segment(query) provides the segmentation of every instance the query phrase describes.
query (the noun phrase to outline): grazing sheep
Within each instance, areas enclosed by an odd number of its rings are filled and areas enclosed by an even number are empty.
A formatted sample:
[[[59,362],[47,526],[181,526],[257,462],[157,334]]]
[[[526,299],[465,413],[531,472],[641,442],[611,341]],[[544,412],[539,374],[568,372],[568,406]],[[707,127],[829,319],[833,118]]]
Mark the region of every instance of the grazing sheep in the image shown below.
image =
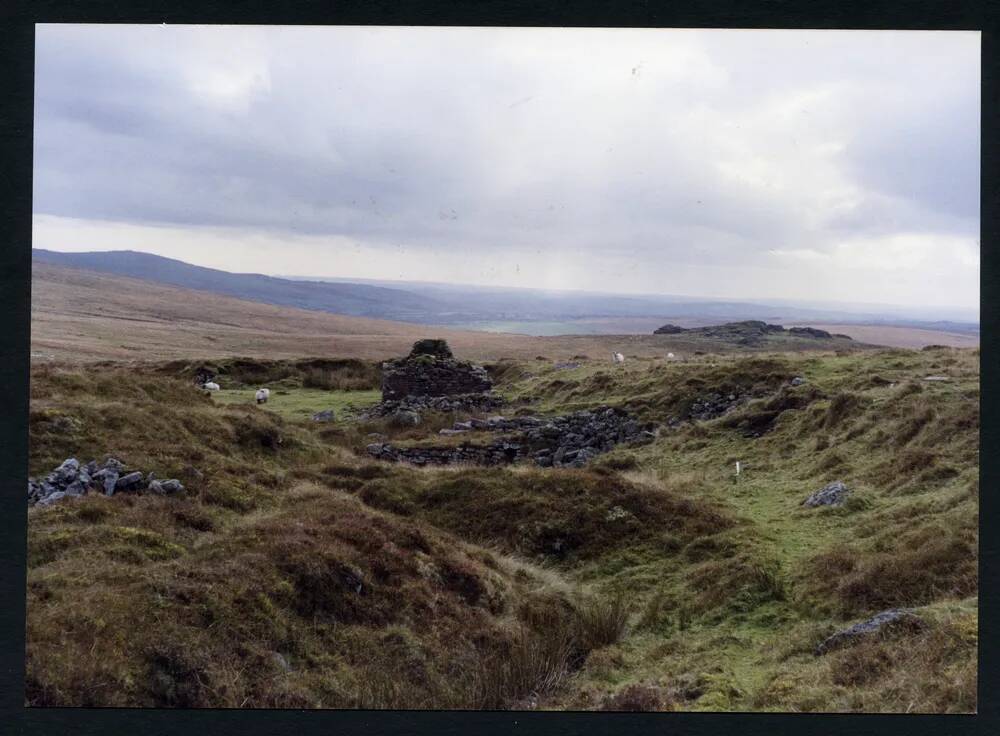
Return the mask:
[[[613,352],[612,355],[613,362],[617,364],[622,364],[626,361],[624,355],[619,352]]]
[[[669,359],[673,359],[675,358],[675,354],[671,352],[668,352],[667,357]]]
[[[210,391],[217,391],[221,389],[218,383],[212,382],[207,382],[201,387],[204,389]]]
[[[259,404],[266,403],[268,399],[270,393],[268,388],[262,388],[257,390],[255,395],[256,401]]]

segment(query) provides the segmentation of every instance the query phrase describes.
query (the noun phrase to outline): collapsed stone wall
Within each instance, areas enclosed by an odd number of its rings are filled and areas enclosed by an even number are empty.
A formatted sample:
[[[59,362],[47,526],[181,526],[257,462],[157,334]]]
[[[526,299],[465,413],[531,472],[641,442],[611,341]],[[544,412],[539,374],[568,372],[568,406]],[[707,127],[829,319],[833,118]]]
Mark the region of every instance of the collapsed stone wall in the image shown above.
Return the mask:
[[[592,411],[582,411],[551,418],[526,417],[506,418],[501,416],[455,423],[451,429],[440,430],[443,434],[454,435],[476,430],[512,434],[485,444],[464,443],[458,446],[400,448],[387,443],[373,443],[366,448],[370,456],[383,460],[407,462],[420,465],[467,462],[484,465],[498,465],[528,458],[541,467],[580,467],[597,455],[610,451],[619,443],[636,444],[651,442],[656,436],[654,424],[638,422],[621,409],[602,407]]]
[[[390,417],[400,412],[418,412],[433,411],[445,413],[460,412],[489,412],[500,408],[504,402],[503,396],[491,393],[475,393],[444,396],[405,396],[399,399],[386,400],[364,411],[360,416],[364,420]]]
[[[486,445],[477,445],[465,443],[457,447],[446,447],[406,448],[396,447],[388,443],[378,443],[368,446],[368,452],[373,458],[394,462],[404,462],[416,465],[444,465],[462,463],[490,466],[511,463],[528,457],[527,449],[519,443],[499,440]]]
[[[425,340],[417,342],[409,355],[405,358],[388,361],[382,364],[382,401],[400,400],[408,396],[443,396],[484,393],[492,390],[492,382],[482,366],[456,360],[444,341]]]

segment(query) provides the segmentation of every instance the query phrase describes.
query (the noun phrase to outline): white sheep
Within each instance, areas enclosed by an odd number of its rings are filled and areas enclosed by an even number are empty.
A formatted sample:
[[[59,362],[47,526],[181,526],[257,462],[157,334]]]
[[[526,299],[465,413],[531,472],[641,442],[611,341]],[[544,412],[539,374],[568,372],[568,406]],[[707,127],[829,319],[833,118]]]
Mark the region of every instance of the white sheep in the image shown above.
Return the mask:
[[[613,352],[612,354],[613,362],[617,364],[622,364],[626,361],[624,355],[619,352]]]
[[[214,382],[207,382],[201,387],[204,389],[210,391],[216,391],[220,390],[220,385]]]
[[[669,359],[673,359],[675,358],[675,354],[671,352],[668,352],[667,357]]]
[[[257,390],[255,395],[256,401],[259,404],[267,402],[270,393],[269,389],[265,388],[261,388]]]

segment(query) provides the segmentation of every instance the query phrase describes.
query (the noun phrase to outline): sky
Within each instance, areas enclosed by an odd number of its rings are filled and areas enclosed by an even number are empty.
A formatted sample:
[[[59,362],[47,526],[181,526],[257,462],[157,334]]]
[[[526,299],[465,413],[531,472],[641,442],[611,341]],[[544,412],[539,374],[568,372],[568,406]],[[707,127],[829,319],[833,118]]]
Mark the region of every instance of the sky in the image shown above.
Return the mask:
[[[755,299],[778,298],[962,308],[979,311],[980,36],[978,32],[810,31],[220,26],[38,25],[37,29],[34,149],[34,246],[64,251],[141,250],[230,271]]]

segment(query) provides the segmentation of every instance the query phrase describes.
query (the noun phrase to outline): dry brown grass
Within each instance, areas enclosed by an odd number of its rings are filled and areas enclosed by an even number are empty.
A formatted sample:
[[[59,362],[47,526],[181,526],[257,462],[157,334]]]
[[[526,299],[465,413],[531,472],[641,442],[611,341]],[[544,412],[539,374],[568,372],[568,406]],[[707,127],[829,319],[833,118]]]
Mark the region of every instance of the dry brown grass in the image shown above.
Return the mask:
[[[821,605],[841,616],[853,616],[897,606],[915,606],[943,598],[962,598],[976,591],[978,583],[977,554],[974,542],[975,529],[963,530],[932,523],[901,533],[890,532],[876,539],[872,551],[853,546],[839,546],[813,557],[809,562],[803,589],[810,606]]]
[[[517,633],[508,632],[508,621],[546,587],[542,581],[507,575],[493,557],[429,529],[380,514],[348,498],[307,485],[296,490],[287,506],[245,520],[225,535],[198,536],[168,522],[174,511],[166,499],[134,498],[131,517],[116,499],[93,499],[107,507],[107,515],[80,514],[78,507],[36,517],[31,543],[32,570],[29,581],[28,703],[35,705],[86,704],[186,707],[289,706],[357,707],[375,703],[413,707],[455,706],[455,683],[483,683],[492,676],[488,702],[496,707],[553,683],[582,655],[614,637],[614,626],[604,620],[610,608],[584,601],[547,608],[547,629],[536,632],[525,619]],[[468,691],[463,707],[480,707],[483,696]],[[161,533],[136,526],[140,511]],[[293,669],[285,675],[276,664],[279,653]],[[405,698],[387,683],[407,683]],[[566,645],[554,633],[569,632]]]

